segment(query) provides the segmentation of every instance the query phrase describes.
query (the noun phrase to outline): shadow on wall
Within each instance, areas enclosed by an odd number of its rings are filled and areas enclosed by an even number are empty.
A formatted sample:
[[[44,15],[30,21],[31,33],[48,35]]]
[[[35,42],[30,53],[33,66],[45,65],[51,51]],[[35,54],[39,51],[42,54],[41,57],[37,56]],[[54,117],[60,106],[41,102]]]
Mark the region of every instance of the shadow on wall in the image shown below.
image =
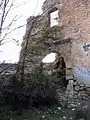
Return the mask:
[[[81,83],[88,84],[90,85],[90,69],[82,68],[84,67],[80,68],[75,67],[73,70],[74,75],[76,80]]]

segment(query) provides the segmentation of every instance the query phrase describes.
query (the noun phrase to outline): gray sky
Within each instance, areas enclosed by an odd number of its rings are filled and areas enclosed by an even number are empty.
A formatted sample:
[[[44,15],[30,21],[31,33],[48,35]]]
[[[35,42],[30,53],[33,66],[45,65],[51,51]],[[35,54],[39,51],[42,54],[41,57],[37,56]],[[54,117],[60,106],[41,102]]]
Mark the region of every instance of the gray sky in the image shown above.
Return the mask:
[[[15,10],[14,8],[9,15],[9,17],[7,19],[6,24],[16,15],[20,16],[20,19],[12,26],[14,27],[25,24],[26,23],[26,19],[30,16],[39,14],[43,11],[41,11],[41,7],[44,1],[45,0],[16,0],[16,6],[17,6],[21,4],[23,5],[19,7],[18,6]],[[19,46],[17,46],[17,44],[13,41],[8,42],[1,46],[0,47],[0,62],[4,61],[5,59],[5,62],[17,62],[19,58],[20,48],[21,50],[20,44],[21,46],[22,39],[25,33],[25,27],[21,28],[23,29],[19,29],[12,33],[9,37],[10,38],[14,38],[18,40],[19,40]]]

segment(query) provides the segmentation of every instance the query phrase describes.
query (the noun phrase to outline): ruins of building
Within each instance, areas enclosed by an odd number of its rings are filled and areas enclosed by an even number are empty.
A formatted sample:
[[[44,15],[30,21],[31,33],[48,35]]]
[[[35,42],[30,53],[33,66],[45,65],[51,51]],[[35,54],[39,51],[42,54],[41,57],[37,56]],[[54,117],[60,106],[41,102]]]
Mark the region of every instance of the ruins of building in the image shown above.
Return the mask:
[[[58,52],[64,58],[66,65],[67,72],[66,70],[67,75],[67,79],[73,79],[73,77],[79,81],[83,82],[87,84],[90,84],[90,36],[90,1],[88,0],[46,0],[43,4],[42,8],[43,12],[42,15],[35,16],[37,17],[32,16],[27,20],[26,33],[24,37],[23,38],[22,48],[20,56],[20,60],[22,61],[23,51],[25,47],[27,39],[28,39],[27,51],[26,55],[25,64],[25,71],[31,72],[37,65],[39,65],[43,58],[48,54],[52,52]],[[69,70],[71,72],[70,70],[72,70],[72,73],[69,74]]]

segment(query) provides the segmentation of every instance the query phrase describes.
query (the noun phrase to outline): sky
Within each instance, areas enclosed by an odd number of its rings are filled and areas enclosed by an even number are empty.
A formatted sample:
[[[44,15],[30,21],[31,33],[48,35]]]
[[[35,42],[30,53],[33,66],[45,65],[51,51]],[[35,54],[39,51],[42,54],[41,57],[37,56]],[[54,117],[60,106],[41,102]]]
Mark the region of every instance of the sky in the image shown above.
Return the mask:
[[[18,19],[17,22],[14,23],[12,27],[13,28],[17,27],[17,26],[26,24],[27,17],[28,19],[31,16],[40,14],[42,12],[41,7],[44,1],[45,0],[16,0],[15,6],[14,7],[11,11],[7,18],[5,25],[7,25],[12,19],[15,15],[18,15]],[[3,61],[5,62],[12,63],[18,62],[19,58],[19,54],[21,49],[21,45],[23,38],[23,37],[25,33],[25,26],[21,29],[19,29],[15,31],[8,36],[8,42],[6,42],[1,46],[0,47],[0,62],[4,62]],[[14,40],[14,39],[19,41],[17,44]]]

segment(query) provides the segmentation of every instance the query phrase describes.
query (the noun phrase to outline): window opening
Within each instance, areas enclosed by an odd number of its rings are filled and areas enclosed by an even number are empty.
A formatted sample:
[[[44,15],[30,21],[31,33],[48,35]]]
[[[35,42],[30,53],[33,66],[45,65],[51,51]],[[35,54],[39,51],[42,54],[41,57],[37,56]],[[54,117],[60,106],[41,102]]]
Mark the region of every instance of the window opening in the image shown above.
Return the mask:
[[[47,54],[43,59],[42,62],[45,63],[53,63],[55,61],[56,57],[57,54],[52,52],[52,53]]]
[[[52,27],[56,25],[58,25],[59,16],[58,15],[58,10],[55,11],[50,13],[50,27]]]

